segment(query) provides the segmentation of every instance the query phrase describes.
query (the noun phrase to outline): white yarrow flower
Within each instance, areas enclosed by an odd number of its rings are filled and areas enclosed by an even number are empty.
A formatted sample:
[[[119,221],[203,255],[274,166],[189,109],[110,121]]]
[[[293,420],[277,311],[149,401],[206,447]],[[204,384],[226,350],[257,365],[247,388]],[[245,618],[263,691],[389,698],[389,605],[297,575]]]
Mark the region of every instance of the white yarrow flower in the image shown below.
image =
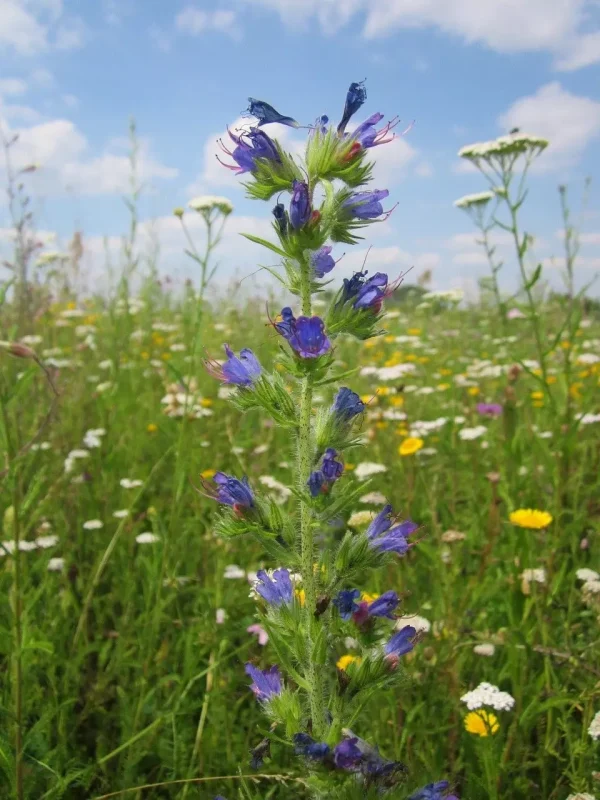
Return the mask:
[[[144,532],[137,535],[135,539],[138,544],[150,544],[159,541],[160,537],[151,532]]]
[[[53,571],[57,572],[63,570],[65,563],[65,559],[60,557],[49,558],[47,569],[49,571]]]
[[[120,480],[120,486],[126,489],[130,489],[137,488],[143,485],[143,481],[138,479],[131,479],[125,478]]]
[[[475,654],[487,657],[492,657],[495,652],[495,648],[494,644],[490,643],[481,643],[473,647],[473,651]]]
[[[103,522],[94,518],[93,520],[89,520],[83,523],[83,528],[86,530],[97,530],[103,528]]]
[[[486,682],[483,682],[475,689],[468,692],[460,698],[461,702],[465,703],[468,709],[472,711],[487,706],[499,711],[508,711],[512,709],[515,703],[514,699],[509,693],[501,691],[498,687]]]
[[[595,740],[600,740],[600,711],[598,711],[592,720],[588,729],[588,733],[591,738]]]

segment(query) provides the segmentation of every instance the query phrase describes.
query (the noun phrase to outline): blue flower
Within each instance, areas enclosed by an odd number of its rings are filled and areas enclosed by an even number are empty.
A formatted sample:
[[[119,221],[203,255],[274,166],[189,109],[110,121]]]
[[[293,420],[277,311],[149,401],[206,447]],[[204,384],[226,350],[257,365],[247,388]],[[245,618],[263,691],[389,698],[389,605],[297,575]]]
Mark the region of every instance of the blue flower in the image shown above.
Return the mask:
[[[355,417],[364,412],[365,405],[358,394],[346,387],[341,387],[336,394],[331,411],[335,416],[337,420],[344,423],[348,423]]]
[[[341,462],[336,461],[337,455],[337,451],[332,448],[328,448],[323,456],[321,465],[319,470],[316,470],[311,473],[307,482],[312,497],[316,497],[323,491],[327,491],[334,482],[342,475],[344,467]]]
[[[398,287],[402,281],[403,275],[390,284],[387,274],[383,273],[377,273],[370,278],[366,278],[367,271],[362,271],[353,274],[352,279],[344,279],[340,298],[337,302],[336,306],[342,306],[350,302],[355,310],[363,310],[370,309],[373,313],[378,314],[385,299],[389,297]]]
[[[325,743],[316,742],[311,736],[303,733],[296,733],[293,738],[295,755],[301,755],[314,760],[322,760],[328,756],[331,748]]]
[[[258,159],[264,159],[279,163],[281,159],[275,143],[264,131],[255,128],[237,135],[227,129],[229,137],[236,145],[232,152],[225,146],[222,140],[217,140],[222,151],[232,158],[235,164],[227,164],[217,156],[217,160],[224,166],[238,174],[253,172],[256,168]]]
[[[279,230],[280,236],[285,237],[287,233],[288,225],[288,220],[287,213],[285,207],[282,203],[277,203],[273,209],[272,212]]]
[[[387,504],[370,524],[366,532],[366,536],[369,541],[369,546],[382,552],[395,552],[402,556],[407,552],[410,546],[408,538],[419,526],[415,523],[408,520],[392,527],[393,521],[391,514],[392,506]]]
[[[325,480],[323,473],[319,469],[310,473],[307,483],[311,496],[316,497],[321,493]]]
[[[292,227],[297,230],[301,228],[307,223],[311,216],[312,211],[310,203],[308,184],[303,181],[294,180],[293,184],[289,215]]]
[[[404,626],[401,630],[394,633],[390,640],[385,644],[384,649],[387,658],[395,660],[413,650],[414,646],[413,640],[416,635],[416,629],[411,626]]]
[[[388,295],[388,276],[384,273],[377,273],[370,278],[366,280],[359,290],[353,305],[357,309],[372,307],[378,311],[383,301]]]
[[[357,745],[358,737],[343,739],[334,749],[334,762],[337,768],[355,771],[362,760],[363,754]]]
[[[258,378],[263,370],[260,363],[251,349],[245,348],[241,350],[239,358],[235,356],[234,352],[230,349],[229,345],[225,344],[224,348],[229,360],[220,366],[218,363],[208,360],[204,362],[207,370],[212,376],[228,384],[232,384],[240,386],[251,386]]]
[[[367,93],[363,82],[352,82],[347,93],[343,115],[337,129],[338,135],[342,136],[348,123],[351,118],[360,108],[364,103],[367,97]]]
[[[447,789],[450,784],[446,780],[428,784],[422,788],[411,794],[408,800],[460,800],[456,795],[446,795],[442,793]]]
[[[249,105],[246,113],[258,119],[258,127],[270,123],[279,123],[291,127],[296,128],[300,127],[299,123],[291,117],[281,115],[268,103],[249,97]]]
[[[290,308],[286,307],[281,311],[282,320],[273,324],[277,331],[285,338],[300,357],[305,358],[315,358],[325,354],[330,350],[331,344],[324,330],[324,323],[317,315],[310,318],[303,316],[295,319]]]
[[[212,488],[212,496],[221,504],[232,506],[235,511],[240,512],[242,508],[254,508],[254,498],[247,479],[245,475],[241,481],[222,472],[217,472],[212,479],[217,486]]]
[[[334,482],[342,475],[344,468],[343,463],[336,461],[338,454],[336,450],[332,448],[328,448],[323,455],[321,469],[326,480],[330,484]]]
[[[396,772],[405,770],[405,766],[399,762],[388,761],[381,756],[377,749],[358,737],[354,736],[344,739],[334,750],[334,763],[339,768],[354,772],[360,772],[370,780],[386,778]]]
[[[368,616],[379,617],[386,617],[392,619],[394,618],[392,611],[393,612],[400,602],[397,593],[393,591],[387,591],[370,603],[367,607],[367,612]]]
[[[250,687],[259,701],[265,702],[280,694],[282,690],[281,676],[278,667],[274,666],[266,670],[261,670],[255,667],[250,663],[246,663],[245,668],[246,674],[251,678],[253,682]]]
[[[350,135],[353,140],[359,143],[361,147],[366,149],[390,142],[395,138],[395,134],[389,135],[391,130],[398,124],[399,120],[395,118],[391,120],[384,127],[378,131],[375,126],[383,119],[383,114],[377,112],[370,117],[358,126]]]
[[[381,200],[389,196],[389,190],[373,190],[353,193],[343,202],[342,207],[346,208],[351,217],[363,220],[368,220],[378,218],[384,213]],[[386,215],[390,213],[386,211]]]
[[[349,590],[341,590],[333,600],[333,603],[337,608],[341,618],[345,621],[349,620],[352,615],[359,607],[357,600],[360,596],[361,592],[357,589],[353,589]]]
[[[322,278],[334,268],[336,263],[331,255],[332,247],[330,246],[323,246],[320,249],[313,253],[310,259],[315,278]]]
[[[290,572],[286,569],[279,569],[274,571],[272,579],[264,570],[257,571],[257,580],[254,585],[256,592],[271,605],[279,606],[285,603],[291,603],[293,596],[293,586],[290,577]]]

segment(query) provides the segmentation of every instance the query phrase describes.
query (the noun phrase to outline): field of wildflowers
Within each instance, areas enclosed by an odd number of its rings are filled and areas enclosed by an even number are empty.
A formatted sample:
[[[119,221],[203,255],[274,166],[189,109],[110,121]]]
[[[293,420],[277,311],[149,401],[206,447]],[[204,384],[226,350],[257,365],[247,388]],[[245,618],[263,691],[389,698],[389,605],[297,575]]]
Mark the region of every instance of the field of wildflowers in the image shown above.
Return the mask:
[[[0,295],[0,493],[1,670],[0,782],[2,798],[354,798],[591,800],[600,790],[600,559],[600,314],[572,287],[577,251],[564,193],[567,294],[560,298],[544,296],[541,267],[528,263],[529,236],[518,228],[527,170],[547,143],[519,132],[460,151],[488,178],[490,190],[457,200],[479,228],[491,265],[490,299],[466,308],[454,293],[404,293],[397,275],[358,273],[338,285],[334,247],[351,245],[387,214],[387,189],[368,190],[370,148],[387,144],[397,123],[376,112],[348,134],[345,128],[367,99],[363,84],[351,84],[339,125],[322,116],[309,129],[303,166],[280,149],[276,125],[299,125],[263,101],[250,101],[248,129],[231,133],[222,160],[246,179],[249,195],[275,204],[273,237],[261,243],[281,260],[280,278],[289,304],[262,314],[262,304],[209,303],[206,298],[220,237],[233,210],[226,198],[202,197],[175,211],[200,280],[176,298],[152,275],[135,287],[127,268],[110,298],[77,296],[66,277],[75,255],[38,252],[19,174],[9,188],[15,231],[14,277]],[[512,298],[502,296],[487,232],[496,224],[513,235],[523,290]],[[196,247],[184,224],[189,214],[202,215],[207,238]],[[34,262],[53,266],[52,278],[34,281],[27,268]],[[132,265],[135,230],[123,248]]]

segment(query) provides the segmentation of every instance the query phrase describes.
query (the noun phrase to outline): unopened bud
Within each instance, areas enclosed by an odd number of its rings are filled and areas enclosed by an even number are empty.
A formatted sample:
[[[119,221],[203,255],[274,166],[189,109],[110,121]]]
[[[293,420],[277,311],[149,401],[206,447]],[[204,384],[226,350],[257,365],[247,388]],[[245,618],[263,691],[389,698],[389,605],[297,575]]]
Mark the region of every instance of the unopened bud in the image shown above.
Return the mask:
[[[0,348],[4,349],[12,355],[21,358],[29,358],[36,359],[37,357],[34,351],[24,344],[17,342],[0,341]]]
[[[173,211],[173,214],[177,217],[181,219],[183,216],[185,212],[184,208],[180,207],[176,207]]]
[[[517,364],[511,366],[507,374],[510,382],[515,382],[518,378],[521,372],[521,368]]]

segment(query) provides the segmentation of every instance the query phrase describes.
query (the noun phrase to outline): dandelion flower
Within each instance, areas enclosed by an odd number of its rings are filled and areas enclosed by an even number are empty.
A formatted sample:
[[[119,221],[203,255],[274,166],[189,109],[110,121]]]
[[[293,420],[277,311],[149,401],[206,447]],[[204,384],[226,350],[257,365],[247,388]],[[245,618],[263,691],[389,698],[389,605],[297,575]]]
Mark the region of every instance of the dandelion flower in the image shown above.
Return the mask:
[[[401,456],[407,456],[412,455],[419,451],[423,447],[424,443],[422,439],[414,437],[409,437],[402,442],[399,447],[398,451]]]
[[[535,529],[537,530],[545,528],[550,525],[553,520],[552,515],[547,512],[534,509],[519,509],[509,514],[509,518],[511,523],[525,529]]]
[[[349,654],[347,654],[340,657],[336,663],[336,665],[339,670],[346,671],[351,664],[356,663],[358,667],[362,660],[360,657]]]
[[[465,718],[465,729],[470,733],[483,737],[495,734],[499,729],[499,725],[497,717],[493,713],[482,710],[477,711],[471,711]]]

